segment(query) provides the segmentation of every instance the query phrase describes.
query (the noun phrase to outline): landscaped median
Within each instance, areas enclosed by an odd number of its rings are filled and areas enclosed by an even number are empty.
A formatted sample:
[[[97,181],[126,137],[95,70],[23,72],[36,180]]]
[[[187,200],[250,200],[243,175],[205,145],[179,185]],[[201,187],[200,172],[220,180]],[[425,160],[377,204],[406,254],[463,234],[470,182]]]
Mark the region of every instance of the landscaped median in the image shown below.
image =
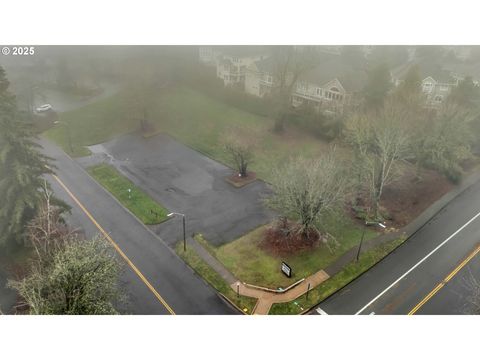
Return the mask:
[[[330,249],[327,245],[318,243],[315,247],[293,252],[288,255],[281,256],[271,252],[263,246],[264,233],[270,225],[261,226],[234,241],[218,247],[213,246],[199,234],[194,238],[226,267],[232,274],[242,281],[254,285],[273,289],[286,288],[300,279],[305,278],[325,268],[359,243],[363,230],[347,218],[337,224],[332,218],[328,227],[338,240],[338,246]],[[293,270],[291,278],[286,277],[280,270],[282,261],[286,262]],[[378,234],[366,228],[365,239],[370,239]]]
[[[124,206],[128,209],[145,224],[150,225],[160,223],[167,219],[167,210],[151,198],[136,186],[132,182],[122,175],[112,166],[104,164],[100,164],[86,169],[90,174]]]

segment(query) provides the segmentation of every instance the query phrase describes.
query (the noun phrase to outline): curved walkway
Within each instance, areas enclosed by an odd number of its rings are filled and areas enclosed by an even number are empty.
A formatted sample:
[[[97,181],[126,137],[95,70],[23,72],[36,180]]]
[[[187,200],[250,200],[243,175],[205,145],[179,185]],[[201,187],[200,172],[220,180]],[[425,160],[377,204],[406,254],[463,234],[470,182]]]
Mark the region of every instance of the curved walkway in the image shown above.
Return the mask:
[[[258,299],[253,315],[267,315],[272,304],[292,301],[307,292],[309,284],[311,290],[330,277],[323,269],[305,279],[297,285],[286,291],[281,293],[274,292],[251,286],[240,281],[229,271],[212,255],[200,244],[192,238],[188,238],[188,245],[192,247],[198,255],[228,283],[233,290],[241,295],[256,298]]]

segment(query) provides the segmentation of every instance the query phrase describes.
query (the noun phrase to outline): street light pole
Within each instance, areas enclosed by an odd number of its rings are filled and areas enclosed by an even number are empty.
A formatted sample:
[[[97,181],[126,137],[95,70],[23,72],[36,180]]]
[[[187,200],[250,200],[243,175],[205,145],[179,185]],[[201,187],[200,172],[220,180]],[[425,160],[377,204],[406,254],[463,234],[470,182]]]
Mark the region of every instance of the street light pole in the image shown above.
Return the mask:
[[[364,226],[360,242],[358,248],[356,256],[356,263],[357,261],[358,263],[361,251],[361,250],[363,243],[366,230],[366,226],[370,225],[374,225],[382,227],[384,230],[386,227],[383,223],[379,222],[367,222],[366,220],[365,224],[365,228]]]
[[[366,227],[364,227],[361,238],[358,248],[356,256],[356,262],[360,261],[359,260],[359,258],[363,242],[366,229]]]
[[[185,215],[182,216],[183,228],[183,234],[184,248],[184,252],[186,252],[186,230],[185,219]]]
[[[182,217],[183,231],[183,237],[184,251],[186,251],[186,227],[185,218],[185,214],[178,213],[174,212],[167,214],[167,217],[180,216]]]

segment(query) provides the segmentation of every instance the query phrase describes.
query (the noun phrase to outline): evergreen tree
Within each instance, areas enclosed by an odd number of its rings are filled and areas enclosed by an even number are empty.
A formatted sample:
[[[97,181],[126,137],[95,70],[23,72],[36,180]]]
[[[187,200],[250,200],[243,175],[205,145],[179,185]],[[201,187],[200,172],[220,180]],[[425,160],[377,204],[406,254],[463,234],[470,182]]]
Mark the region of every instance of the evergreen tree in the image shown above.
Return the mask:
[[[40,189],[42,185],[42,175],[51,172],[48,167],[49,158],[39,153],[39,145],[34,142],[33,126],[23,119],[17,108],[15,97],[8,91],[9,83],[4,70],[1,66],[0,69],[0,194],[0,246],[23,243],[23,232],[25,224],[33,218],[40,196]]]
[[[421,78],[418,66],[414,65],[415,66],[410,67],[403,81],[397,88],[394,92],[394,98],[401,104],[409,111],[411,115],[410,117],[412,122],[416,122],[416,118],[419,114],[423,112],[425,103],[425,97],[421,89]]]
[[[386,64],[381,64],[369,71],[367,83],[364,89],[364,94],[367,107],[378,108],[382,106],[387,95],[392,86],[391,77],[390,72]]]
[[[464,80],[461,81],[457,87],[453,89],[450,95],[448,100],[462,107],[467,109],[471,109],[476,108],[480,106],[480,87],[475,85],[473,81],[471,76],[467,76]]]

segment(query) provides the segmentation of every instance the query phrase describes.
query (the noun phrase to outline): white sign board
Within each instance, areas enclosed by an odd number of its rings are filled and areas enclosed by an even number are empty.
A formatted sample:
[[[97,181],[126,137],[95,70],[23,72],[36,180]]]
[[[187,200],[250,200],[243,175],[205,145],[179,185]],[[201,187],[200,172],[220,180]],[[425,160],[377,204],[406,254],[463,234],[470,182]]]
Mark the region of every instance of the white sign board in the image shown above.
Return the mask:
[[[284,262],[282,262],[281,269],[281,270],[286,276],[290,278],[292,274],[292,270],[291,267]]]

